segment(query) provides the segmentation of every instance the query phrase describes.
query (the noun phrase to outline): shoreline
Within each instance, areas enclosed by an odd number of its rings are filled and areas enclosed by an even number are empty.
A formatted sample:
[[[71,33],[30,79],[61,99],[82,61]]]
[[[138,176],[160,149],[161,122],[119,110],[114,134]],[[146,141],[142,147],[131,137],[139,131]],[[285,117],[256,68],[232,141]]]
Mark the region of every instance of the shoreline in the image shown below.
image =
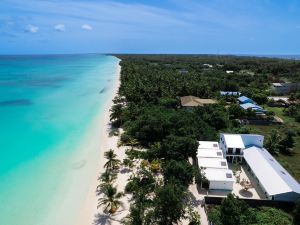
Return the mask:
[[[97,207],[98,201],[98,197],[96,194],[96,189],[99,184],[98,178],[100,173],[104,172],[103,166],[105,162],[104,155],[103,157],[104,152],[111,148],[117,148],[117,142],[113,139],[109,137],[110,119],[110,110],[113,104],[112,101],[117,94],[119,89],[120,83],[120,77],[121,67],[119,64],[121,60],[119,60],[116,71],[117,77],[112,86],[111,96],[109,97],[102,110],[101,109],[92,124],[101,129],[97,131],[97,128],[93,129],[93,131],[97,132],[97,136],[99,138],[96,144],[99,152],[96,167],[94,171],[93,177],[91,181],[89,190],[83,203],[80,209],[78,219],[76,223],[78,225],[90,225],[94,224],[95,217],[100,210]]]

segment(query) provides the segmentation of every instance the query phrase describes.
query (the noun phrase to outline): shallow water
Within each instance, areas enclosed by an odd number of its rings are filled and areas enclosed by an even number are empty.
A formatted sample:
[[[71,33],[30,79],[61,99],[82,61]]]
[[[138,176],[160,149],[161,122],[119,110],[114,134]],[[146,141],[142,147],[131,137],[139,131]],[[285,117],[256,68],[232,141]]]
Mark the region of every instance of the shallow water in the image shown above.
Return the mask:
[[[96,162],[93,156],[96,152],[85,152],[79,148],[97,114],[102,111],[105,103],[112,94],[111,85],[117,78],[116,72],[118,61],[116,57],[91,54],[89,55],[40,56],[20,56],[0,57],[0,192],[0,224],[11,225],[34,225],[49,224],[44,221],[50,221],[56,209],[61,212],[65,210],[71,213],[75,211],[77,206],[70,207],[67,203],[70,193],[77,194],[78,201],[84,198],[84,192],[88,187],[83,183]],[[66,225],[71,220],[62,221],[58,218],[53,218],[51,225]]]

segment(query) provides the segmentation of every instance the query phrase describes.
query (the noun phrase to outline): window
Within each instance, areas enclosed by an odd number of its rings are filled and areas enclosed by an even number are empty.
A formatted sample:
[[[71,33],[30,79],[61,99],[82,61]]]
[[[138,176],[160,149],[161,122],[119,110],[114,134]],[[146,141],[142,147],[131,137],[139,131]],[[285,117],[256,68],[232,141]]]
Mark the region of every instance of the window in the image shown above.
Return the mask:
[[[227,150],[228,154],[232,154],[233,152],[233,148],[228,148],[228,152]]]
[[[236,148],[235,154],[236,153],[237,154],[241,154],[241,149],[240,148]]]
[[[222,156],[222,153],[221,152],[217,152],[217,156]]]
[[[232,174],[230,173],[226,173],[226,178],[232,178]]]
[[[228,164],[225,162],[221,162],[221,166],[226,166]]]
[[[213,147],[218,147],[218,144],[213,144]]]

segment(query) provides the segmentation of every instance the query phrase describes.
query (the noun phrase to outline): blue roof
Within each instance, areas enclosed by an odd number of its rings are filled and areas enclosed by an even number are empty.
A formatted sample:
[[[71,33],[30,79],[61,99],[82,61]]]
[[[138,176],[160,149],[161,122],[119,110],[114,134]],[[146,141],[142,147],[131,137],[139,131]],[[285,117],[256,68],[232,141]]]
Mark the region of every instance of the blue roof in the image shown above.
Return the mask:
[[[220,95],[225,96],[225,95],[234,96],[238,96],[242,93],[238,92],[224,91],[220,91]]]
[[[246,110],[249,109],[251,109],[255,111],[264,111],[262,107],[254,104],[252,103],[244,103],[246,104],[242,104],[239,106]]]
[[[248,102],[246,101],[251,102],[255,102],[253,100],[245,96],[242,96],[237,99],[241,102]]]

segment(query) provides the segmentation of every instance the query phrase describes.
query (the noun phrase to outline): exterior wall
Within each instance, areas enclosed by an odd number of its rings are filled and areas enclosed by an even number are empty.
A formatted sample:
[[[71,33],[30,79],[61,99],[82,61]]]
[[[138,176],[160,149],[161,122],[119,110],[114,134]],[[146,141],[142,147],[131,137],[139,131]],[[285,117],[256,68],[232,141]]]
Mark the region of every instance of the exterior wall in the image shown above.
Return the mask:
[[[209,189],[214,190],[233,190],[233,181],[210,181],[209,184]]]
[[[287,94],[292,91],[294,91],[300,88],[300,83],[282,83],[281,85],[283,86],[276,86],[272,85],[272,90],[277,93],[280,94]]]
[[[245,149],[241,148],[240,150],[240,154],[236,154],[236,148],[233,148],[232,153],[233,154],[229,154],[228,152],[228,148],[225,141],[224,136],[223,134],[220,135],[219,146],[220,148],[223,152],[223,154],[226,159],[231,162],[236,161],[241,161],[243,157],[243,150]]]
[[[278,195],[274,195],[273,198],[273,200],[284,201],[292,202],[296,202],[299,198],[300,200],[300,194],[293,192],[289,192],[287,193],[283,193]]]
[[[223,155],[226,156],[227,148],[224,138],[224,135],[222,134],[220,135],[219,146],[222,151],[223,151]]]
[[[272,200],[278,201],[295,202],[299,199],[300,199],[300,194],[293,192],[289,192],[276,195],[269,195],[265,189],[259,181],[255,174],[247,164],[247,166],[248,170],[252,176],[256,179],[257,183],[262,190],[262,191],[265,195],[267,199]]]
[[[265,136],[257,135],[241,135],[244,143],[245,147],[250,146],[254,146],[252,145],[259,147],[263,147],[264,137]]]

